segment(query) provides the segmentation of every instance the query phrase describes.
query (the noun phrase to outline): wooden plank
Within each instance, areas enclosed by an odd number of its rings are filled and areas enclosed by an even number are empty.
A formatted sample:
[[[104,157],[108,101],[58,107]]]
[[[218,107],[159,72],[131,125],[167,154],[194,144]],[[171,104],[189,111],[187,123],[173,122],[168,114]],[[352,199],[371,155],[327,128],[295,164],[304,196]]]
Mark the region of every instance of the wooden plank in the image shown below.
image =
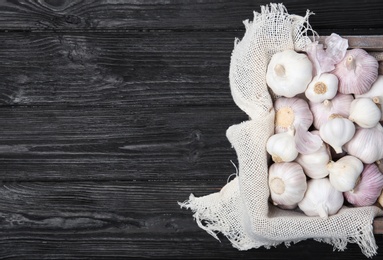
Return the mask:
[[[161,180],[178,179],[222,179],[236,171],[230,160],[236,161],[236,155],[225,135],[227,127],[247,119],[246,115],[232,104],[225,106],[149,107],[118,107],[114,108],[102,107],[87,108],[67,107],[4,107],[0,109],[0,160],[2,180],[108,180],[157,179]]]
[[[31,259],[40,258],[58,259],[80,257],[94,257],[98,258],[107,257],[191,257],[204,256],[208,258],[259,257],[263,259],[285,259],[286,255],[292,258],[308,257],[314,251],[326,258],[339,259],[350,259],[351,254],[355,259],[361,259],[360,249],[355,245],[350,244],[346,252],[333,253],[330,246],[312,241],[305,241],[292,246],[288,249],[282,246],[268,250],[260,249],[240,252],[233,248],[221,234],[222,243],[218,242],[194,223],[190,211],[178,208],[177,200],[186,199],[192,191],[197,197],[217,191],[226,181],[199,181],[150,182],[132,181],[122,182],[35,182],[1,183],[0,189],[0,257],[18,259],[25,258]],[[380,255],[383,247],[383,236],[376,235]]]
[[[230,57],[236,33],[204,32],[181,32],[177,33],[128,33],[124,34],[112,33],[84,33],[80,34],[40,33],[29,34],[23,33],[0,33],[0,79],[0,105],[49,105],[94,106],[104,105],[117,106],[166,106],[189,105],[224,105],[232,103],[228,80]]]
[[[235,37],[242,37],[243,32],[180,32],[174,33],[165,32],[161,33],[100,33],[96,34],[88,33],[79,34],[73,33],[64,34],[40,33],[29,34],[21,33],[10,33],[0,34],[1,49],[0,54],[0,79],[0,105],[34,105],[106,106],[148,106],[221,105],[232,104],[228,78],[231,53]],[[371,36],[369,41],[362,41],[362,37],[349,37],[351,47],[364,47],[368,49],[375,49],[381,46],[382,36]]]
[[[1,1],[0,6],[0,30],[30,30],[34,31],[49,30],[106,30],[155,29],[228,30],[243,30],[242,20],[251,19],[253,10],[260,11],[260,5],[266,5],[271,1],[257,0],[234,1],[226,0],[216,0],[184,1],[172,0],[168,1],[160,0],[135,1],[101,0],[74,1],[70,0],[62,1],[43,1],[22,0],[18,1]],[[369,1],[362,4],[358,0],[346,1],[339,1],[285,0],[284,4],[292,14],[304,15],[308,8],[317,15],[311,17],[311,24],[318,32],[333,30],[344,33],[363,34],[374,34],[377,30],[382,32],[383,22],[381,18],[382,2],[378,0]],[[354,10],[358,11],[357,16]]]

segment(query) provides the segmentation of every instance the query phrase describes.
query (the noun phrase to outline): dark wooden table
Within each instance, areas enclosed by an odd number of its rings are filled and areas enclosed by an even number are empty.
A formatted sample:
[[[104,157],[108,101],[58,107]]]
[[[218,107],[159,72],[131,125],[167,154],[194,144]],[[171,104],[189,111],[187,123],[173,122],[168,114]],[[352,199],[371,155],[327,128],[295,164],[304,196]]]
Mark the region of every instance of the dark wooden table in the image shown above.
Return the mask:
[[[171,258],[206,258],[309,259],[313,256],[330,259],[364,259],[358,246],[350,243],[346,252],[333,252],[331,246],[309,240],[290,246],[239,252],[224,238],[219,242],[196,226],[190,211],[180,209],[176,202],[186,200],[191,192],[199,197],[219,190],[235,170],[230,160],[236,161],[236,155],[225,136],[226,129],[231,125],[246,120],[246,116],[232,101],[228,80],[229,61],[235,37],[242,38],[244,31],[242,20],[252,18],[252,12],[270,1],[249,1],[207,0],[191,1],[173,0],[123,1],[119,0],[67,1],[52,0],[28,1],[0,1],[0,259],[108,259],[136,257]],[[304,15],[307,8],[316,13],[310,20],[313,27],[323,36],[334,32],[343,35],[383,35],[383,2],[379,0],[369,1],[341,1],[284,1],[290,13]],[[383,256],[383,235],[376,234],[377,243],[380,247],[378,259]]]

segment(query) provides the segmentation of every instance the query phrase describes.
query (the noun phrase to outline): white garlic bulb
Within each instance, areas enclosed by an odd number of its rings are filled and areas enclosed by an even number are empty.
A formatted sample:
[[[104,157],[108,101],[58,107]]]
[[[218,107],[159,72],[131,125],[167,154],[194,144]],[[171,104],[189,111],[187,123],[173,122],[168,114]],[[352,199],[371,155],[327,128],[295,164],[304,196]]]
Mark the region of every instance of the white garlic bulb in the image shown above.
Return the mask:
[[[339,191],[343,192],[352,190],[355,186],[358,178],[363,170],[363,163],[357,158],[353,156],[347,155],[335,162],[331,161],[327,166],[329,173],[329,180],[333,187]]]
[[[300,98],[284,98],[282,97],[277,99],[274,103],[275,115],[275,133],[286,132],[290,126],[293,126],[295,130],[299,124],[307,130],[312,125],[313,121],[313,116],[306,101]]]
[[[357,98],[351,103],[350,110],[350,114],[349,119],[354,122],[360,126],[365,128],[369,128],[373,127],[380,121],[381,115],[381,111],[380,109],[372,99],[366,98]]]
[[[336,153],[342,153],[342,146],[346,143],[351,140],[354,135],[355,131],[355,125],[349,120],[345,118],[341,117],[337,117],[338,115],[331,116],[329,121],[328,121],[322,125],[319,131],[322,140],[328,144],[334,149]]]
[[[299,154],[295,161],[302,166],[303,169],[306,175],[311,178],[316,179],[322,178],[327,176],[329,173],[327,166],[330,160],[330,157],[328,149],[326,144],[322,144],[322,145],[319,150],[313,153],[309,154]]]
[[[379,65],[377,60],[362,49],[352,49],[347,51],[345,56],[343,60],[337,64],[335,70],[332,72],[339,78],[339,85],[338,92],[346,94],[361,94],[365,93],[370,89],[372,85],[376,80],[378,76],[378,69]]]
[[[370,98],[377,104],[381,111],[381,122],[383,119],[383,75],[379,75],[378,78],[373,84],[370,90],[367,92],[361,95],[355,95],[355,98],[359,98],[366,97]]]
[[[295,52],[294,50],[284,50],[286,51],[279,52],[273,55],[270,61],[267,69],[266,78],[267,85],[269,86],[276,95],[287,97],[293,97],[298,94],[302,93],[306,90],[307,86],[312,80],[312,63],[305,54]]]
[[[364,164],[370,164],[383,158],[383,128],[379,123],[377,125],[371,128],[364,128],[360,127],[356,130],[355,134],[351,140],[344,145],[344,149],[346,150],[348,154],[352,155],[360,159]]]
[[[307,187],[306,177],[301,166],[293,161],[289,163],[275,163],[270,166],[269,170],[269,174],[268,181],[272,200],[274,205],[284,208],[290,209],[296,207],[297,203],[301,201],[303,197]]]
[[[333,74],[328,73],[324,73],[319,76],[314,77],[313,81],[309,84],[305,92],[305,95],[311,102],[318,103],[331,99],[337,94],[338,88],[338,77]]]
[[[365,167],[361,175],[357,184],[353,190],[344,193],[344,196],[347,201],[353,205],[358,206],[370,206],[374,204],[377,200],[380,195],[383,188],[383,175],[375,164],[369,164],[365,166]]]
[[[320,103],[309,102],[310,108],[313,115],[314,121],[313,119],[313,124],[316,129],[320,129],[321,125],[328,121],[329,117],[333,114],[339,114],[345,118],[349,118],[349,112],[351,103],[354,99],[353,95],[348,95],[339,93],[331,100],[326,100]]]
[[[294,161],[298,154],[298,152],[296,149],[295,141],[294,136],[294,131],[291,127],[287,132],[280,133],[270,136],[267,142],[266,147],[267,152],[271,155],[274,162],[289,162]]]
[[[301,202],[298,203],[299,208],[308,216],[318,216],[326,220],[330,215],[336,214],[343,205],[344,200],[342,192],[336,190],[331,184],[328,178],[322,178],[320,179],[312,179],[308,181],[307,185],[307,189],[304,197]]]

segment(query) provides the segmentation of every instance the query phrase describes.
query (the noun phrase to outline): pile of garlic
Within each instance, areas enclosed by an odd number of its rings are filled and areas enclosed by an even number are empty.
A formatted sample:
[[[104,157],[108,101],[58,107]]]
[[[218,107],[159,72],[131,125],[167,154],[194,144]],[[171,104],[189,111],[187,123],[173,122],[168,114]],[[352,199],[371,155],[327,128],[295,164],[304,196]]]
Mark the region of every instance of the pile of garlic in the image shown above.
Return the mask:
[[[273,204],[284,209],[297,209],[309,216],[317,216],[324,218],[337,213],[344,204],[357,207],[374,205],[377,201],[383,207],[383,126],[383,76],[378,76],[378,61],[361,48],[348,50],[348,42],[335,33],[326,39],[326,49],[316,42],[308,46],[305,53],[298,53],[292,50],[287,50],[273,55],[267,69],[266,81],[269,87],[278,98],[274,101],[275,117],[275,134],[268,139],[266,149],[273,161],[269,168],[268,181]]]

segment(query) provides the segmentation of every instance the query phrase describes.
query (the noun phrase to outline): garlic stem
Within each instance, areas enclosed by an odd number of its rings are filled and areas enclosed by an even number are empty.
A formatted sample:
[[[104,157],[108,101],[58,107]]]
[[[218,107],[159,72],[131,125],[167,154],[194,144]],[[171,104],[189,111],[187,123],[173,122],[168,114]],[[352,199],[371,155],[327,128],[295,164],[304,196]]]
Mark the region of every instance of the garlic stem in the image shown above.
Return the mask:
[[[277,76],[282,77],[283,77],[287,74],[286,73],[284,66],[280,64],[277,64],[274,68],[274,70]]]
[[[321,203],[321,204],[317,206],[317,211],[319,215],[319,217],[321,217],[323,219],[327,219],[328,217],[328,209],[324,203]]]
[[[330,100],[324,100],[323,103],[324,106],[329,107],[333,104],[332,103]]]
[[[376,104],[380,104],[380,102],[379,97],[376,96],[372,98],[373,102]]]
[[[284,193],[285,189],[285,185],[282,179],[280,178],[276,178],[272,179],[270,183],[270,187],[271,187],[273,192],[279,195]]]
[[[356,66],[355,60],[352,55],[349,55],[347,58],[346,62],[346,66],[348,70],[355,70]]]

